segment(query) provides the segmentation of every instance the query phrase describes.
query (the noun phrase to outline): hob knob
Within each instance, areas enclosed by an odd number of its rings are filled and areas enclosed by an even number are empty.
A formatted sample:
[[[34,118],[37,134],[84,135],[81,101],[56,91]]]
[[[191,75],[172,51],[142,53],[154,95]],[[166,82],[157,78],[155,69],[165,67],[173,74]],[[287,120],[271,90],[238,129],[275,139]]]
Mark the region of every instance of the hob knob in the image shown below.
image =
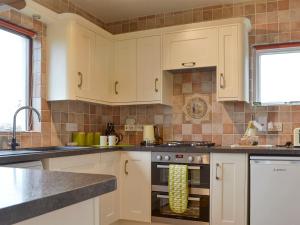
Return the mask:
[[[158,160],[162,160],[162,156],[161,155],[157,155],[156,158]]]
[[[168,155],[163,158],[167,161],[171,160],[170,159],[170,155],[169,157]]]
[[[193,162],[194,158],[191,156],[189,156],[188,159],[189,162]]]

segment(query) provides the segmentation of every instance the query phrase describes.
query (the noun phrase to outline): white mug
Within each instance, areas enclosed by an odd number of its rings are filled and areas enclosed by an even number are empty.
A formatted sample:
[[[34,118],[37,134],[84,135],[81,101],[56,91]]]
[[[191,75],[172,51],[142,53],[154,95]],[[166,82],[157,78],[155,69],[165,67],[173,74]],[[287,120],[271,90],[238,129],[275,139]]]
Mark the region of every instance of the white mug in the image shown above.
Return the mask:
[[[108,145],[111,146],[115,146],[118,141],[119,141],[118,137],[117,137],[114,135],[110,135],[108,138]]]
[[[108,144],[108,137],[106,136],[100,136],[100,143],[99,143],[101,147],[106,147]]]

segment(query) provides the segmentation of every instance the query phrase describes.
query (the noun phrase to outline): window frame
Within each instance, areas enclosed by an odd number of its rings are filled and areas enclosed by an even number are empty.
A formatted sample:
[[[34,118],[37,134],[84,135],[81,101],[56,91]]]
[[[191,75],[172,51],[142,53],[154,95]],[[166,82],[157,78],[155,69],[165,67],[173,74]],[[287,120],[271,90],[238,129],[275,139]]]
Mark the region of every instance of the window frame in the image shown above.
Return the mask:
[[[270,45],[263,45],[255,46],[255,82],[254,80],[255,89],[253,93],[255,94],[253,104],[256,105],[268,106],[285,105],[300,105],[300,99],[296,102],[293,101],[287,102],[262,103],[261,100],[261,80],[260,67],[261,63],[260,58],[263,55],[271,55],[275,53],[281,54],[292,53],[296,53],[294,52],[300,53],[300,42],[297,42],[293,43],[274,44]]]
[[[28,43],[27,50],[27,65],[26,86],[26,97],[25,95],[27,105],[32,107],[33,99],[33,46],[33,39],[36,35],[36,33],[35,32],[14,24],[6,21],[2,19],[0,19],[0,29],[11,33],[22,37],[27,39]],[[33,121],[32,112],[33,111],[29,110],[26,113],[26,126],[24,131],[22,130],[21,132],[25,132],[32,131],[33,129]],[[5,130],[0,130],[0,132],[8,132]]]

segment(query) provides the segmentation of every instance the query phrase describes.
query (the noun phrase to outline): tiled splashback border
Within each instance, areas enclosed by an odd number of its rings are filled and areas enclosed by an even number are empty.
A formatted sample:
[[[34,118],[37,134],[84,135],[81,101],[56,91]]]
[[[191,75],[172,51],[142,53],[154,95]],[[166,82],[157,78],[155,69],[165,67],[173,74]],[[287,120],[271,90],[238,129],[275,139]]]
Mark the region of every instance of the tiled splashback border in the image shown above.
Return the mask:
[[[299,40],[300,34],[300,28],[299,24],[300,14],[299,10],[300,6],[299,0],[254,0],[246,3],[240,3],[232,4],[220,5],[211,7],[199,8],[184,11],[174,12],[148,16],[106,24],[106,29],[115,34],[123,33],[156,28],[182,24],[221,19],[237,17],[246,17],[250,19],[253,26],[253,29],[249,36],[250,40],[250,44],[268,43],[281,42],[295,40]]]
[[[300,106],[259,107],[255,108],[243,103],[216,103],[215,80],[215,71],[204,71],[180,73],[174,75],[174,90],[172,107],[157,105],[125,106],[118,106],[114,107],[77,102],[64,102],[46,103],[47,82],[45,37],[47,28],[39,22],[11,10],[0,13],[0,17],[38,32],[38,37],[35,41],[35,75],[34,105],[41,110],[42,114],[41,132],[20,133],[18,137],[23,147],[55,145],[66,144],[70,139],[70,132],[65,131],[66,123],[73,122],[77,123],[80,130],[89,131],[104,130],[106,122],[113,121],[116,125],[118,131],[124,134],[124,143],[138,144],[142,138],[142,132],[124,132],[123,126],[127,117],[134,117],[139,124],[150,123],[159,124],[165,140],[204,140],[213,141],[219,144],[226,145],[236,143],[244,132],[246,125],[252,114],[261,113],[267,113],[269,121],[278,121],[283,122],[283,132],[277,133],[265,133],[259,135],[261,144],[281,144],[292,140],[292,132],[294,127],[300,127]],[[271,43],[300,40],[300,0],[282,0],[278,1],[260,0],[250,3],[226,5],[204,8],[145,17],[104,25],[92,16],[82,12],[81,15],[114,33],[119,33],[187,23],[242,16],[249,17],[254,28],[249,36],[250,44]],[[185,99],[194,94],[209,96],[208,101],[212,107],[210,120],[199,123],[186,121],[182,109]],[[52,1],[34,0],[42,3],[48,7],[59,12],[74,12],[80,14],[68,0]],[[10,133],[1,133],[0,137],[8,137]]]
[[[84,10],[68,0],[32,0],[58,13],[74,13],[79,15],[103,28],[105,28],[105,23],[103,23],[100,19]]]

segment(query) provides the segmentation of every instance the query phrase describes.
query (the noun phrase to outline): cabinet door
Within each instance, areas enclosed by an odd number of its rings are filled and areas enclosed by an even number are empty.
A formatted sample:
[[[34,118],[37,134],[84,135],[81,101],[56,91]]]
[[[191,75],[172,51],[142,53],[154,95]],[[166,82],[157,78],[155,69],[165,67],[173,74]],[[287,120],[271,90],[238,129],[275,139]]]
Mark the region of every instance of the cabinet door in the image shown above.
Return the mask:
[[[13,225],[72,225],[99,225],[99,219],[98,221],[99,216],[97,203],[99,198],[94,198],[75,204],[38,216],[15,224]]]
[[[119,211],[120,209],[120,194],[119,196],[120,188],[119,180],[120,164],[120,156],[121,156],[119,152],[112,152],[108,153],[101,153],[100,173],[103,174],[113,175],[117,177],[118,188],[114,191],[101,196],[100,197],[100,217],[101,225],[108,225],[113,223],[119,219],[120,215]]]
[[[78,80],[76,87],[76,96],[80,98],[95,99],[93,87],[94,77],[94,68],[95,46],[95,41],[96,37],[95,33],[89,30],[78,24],[74,25],[74,31],[73,35],[75,41],[72,47],[75,48],[75,53],[74,58],[76,70],[74,76],[76,76]]]
[[[187,68],[208,67],[217,65],[218,55],[218,28],[207,28],[203,29],[167,34],[164,37],[164,69],[167,70]]]
[[[162,70],[161,67],[161,40],[160,36],[149,37],[141,38],[137,40],[137,101],[143,102],[147,101],[151,102],[152,101],[160,101],[162,92],[161,87],[162,80],[161,79]]]
[[[96,39],[95,64],[95,71],[93,81],[91,85],[92,85],[92,89],[93,95],[94,96],[99,100],[103,102],[105,102],[109,101],[110,97],[109,90],[109,78],[113,73],[113,42],[97,34]]]
[[[121,167],[121,219],[138,221],[145,222],[151,222],[151,152],[127,152],[122,154]]]
[[[212,225],[247,225],[247,158],[247,154],[224,154],[216,153],[212,155],[212,160],[211,164],[212,166],[211,189],[211,217]]]
[[[43,162],[44,168],[53,171],[59,171],[83,173],[99,174],[100,156],[100,154],[88,154],[90,155],[73,156],[54,158],[49,159],[45,159]]]
[[[115,46],[114,56],[115,60],[114,69],[114,74],[112,84],[112,89],[113,89],[112,93],[114,102],[132,102],[136,101],[136,83],[137,85],[136,78],[136,64],[137,56],[136,52],[137,48],[137,43],[135,38],[130,40],[115,41]]]
[[[233,25],[229,26],[224,26],[220,27],[219,34],[219,58],[217,78],[217,92],[218,100],[231,100],[238,99],[240,80],[243,74],[239,74],[239,63],[238,56],[239,52],[238,47],[239,49],[238,38],[238,25]]]

